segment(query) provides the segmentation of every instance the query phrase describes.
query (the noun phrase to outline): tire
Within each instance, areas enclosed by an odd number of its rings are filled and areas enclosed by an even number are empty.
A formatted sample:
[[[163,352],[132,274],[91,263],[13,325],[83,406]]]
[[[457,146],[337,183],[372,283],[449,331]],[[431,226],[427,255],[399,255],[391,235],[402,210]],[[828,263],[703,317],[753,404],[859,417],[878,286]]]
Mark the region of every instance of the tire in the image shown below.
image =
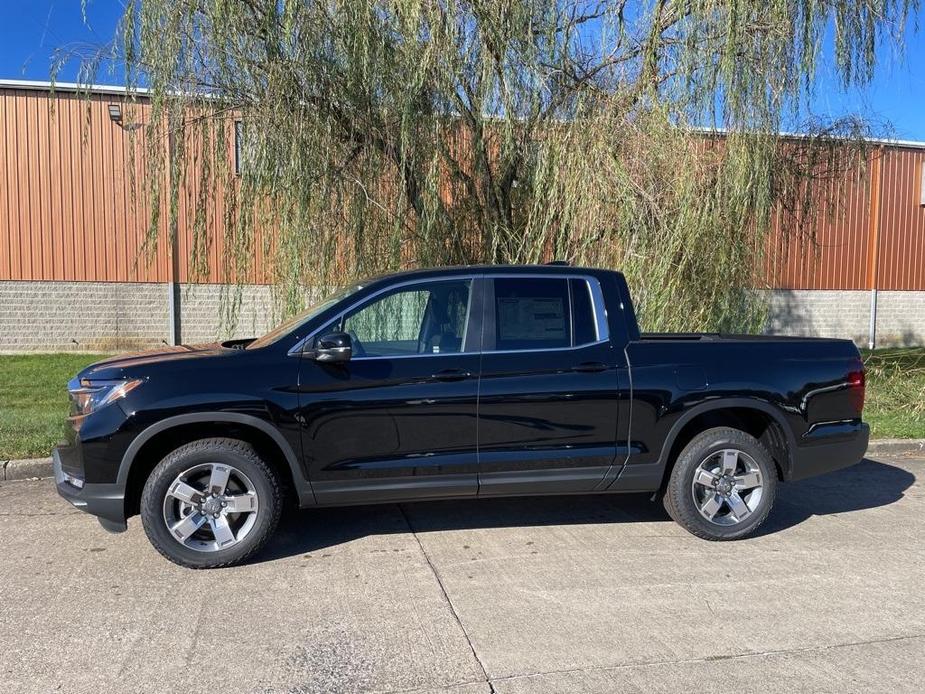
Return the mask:
[[[777,487],[777,469],[770,453],[758,440],[743,431],[728,427],[718,427],[703,432],[697,436],[682,450],[672,470],[663,501],[666,510],[673,520],[695,536],[712,541],[735,540],[744,538],[754,533],[767,517],[773,504]]]
[[[156,550],[169,560],[181,566],[197,569],[226,567],[244,562],[264,546],[275,531],[283,504],[279,478],[248,443],[230,438],[210,438],[191,442],[176,449],[159,462],[145,483],[141,498],[140,513],[146,535]]]

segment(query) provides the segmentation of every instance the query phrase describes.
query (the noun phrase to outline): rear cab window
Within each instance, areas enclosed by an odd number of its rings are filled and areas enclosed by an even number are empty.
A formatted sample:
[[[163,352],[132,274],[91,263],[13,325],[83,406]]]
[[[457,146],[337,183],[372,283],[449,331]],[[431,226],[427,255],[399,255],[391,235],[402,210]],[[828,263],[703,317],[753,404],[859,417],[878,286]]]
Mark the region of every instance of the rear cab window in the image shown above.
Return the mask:
[[[573,346],[579,346],[592,343],[598,339],[596,322],[590,286],[585,279],[570,279],[569,281],[572,304],[573,326]]]

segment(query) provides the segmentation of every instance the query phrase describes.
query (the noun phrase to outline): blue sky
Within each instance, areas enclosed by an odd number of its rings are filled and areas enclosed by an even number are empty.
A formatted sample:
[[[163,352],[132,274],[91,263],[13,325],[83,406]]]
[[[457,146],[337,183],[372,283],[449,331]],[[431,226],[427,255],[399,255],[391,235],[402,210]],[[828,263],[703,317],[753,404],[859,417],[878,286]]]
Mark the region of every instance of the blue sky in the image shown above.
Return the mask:
[[[86,0],[87,22],[83,19],[80,0],[0,0],[0,79],[15,79],[47,80],[53,52],[56,48],[76,43],[103,44],[111,39],[124,5],[117,0]],[[64,82],[76,78],[76,69],[72,69],[61,76]],[[103,83],[119,82],[117,77],[98,80]]]
[[[102,44],[111,38],[123,7],[119,0],[86,0],[88,25],[84,23],[81,14],[81,0],[1,0],[0,5],[0,78],[47,80],[51,57],[56,47],[77,43]],[[895,138],[925,141],[925,20],[924,12],[910,21],[905,57],[901,59],[890,45],[883,45],[878,50],[879,63],[873,84],[863,90],[842,91],[830,68],[824,70],[812,104],[812,111],[817,115],[832,118],[856,112],[877,122],[888,122]],[[97,82],[111,84],[120,82],[118,75],[101,75]],[[75,79],[77,69],[72,66],[61,74],[61,79],[66,81]],[[916,20],[922,21],[922,30],[913,31]]]

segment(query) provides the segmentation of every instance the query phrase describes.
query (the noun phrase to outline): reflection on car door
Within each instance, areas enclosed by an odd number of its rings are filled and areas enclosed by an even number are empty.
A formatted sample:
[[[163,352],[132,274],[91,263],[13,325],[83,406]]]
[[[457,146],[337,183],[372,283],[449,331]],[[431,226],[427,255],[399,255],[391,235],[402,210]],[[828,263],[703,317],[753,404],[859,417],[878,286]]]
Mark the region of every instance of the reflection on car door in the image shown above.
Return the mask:
[[[480,496],[594,490],[615,459],[618,404],[618,375],[604,316],[595,315],[595,292],[601,292],[596,279],[546,276],[497,277],[486,284],[482,369],[478,419]]]

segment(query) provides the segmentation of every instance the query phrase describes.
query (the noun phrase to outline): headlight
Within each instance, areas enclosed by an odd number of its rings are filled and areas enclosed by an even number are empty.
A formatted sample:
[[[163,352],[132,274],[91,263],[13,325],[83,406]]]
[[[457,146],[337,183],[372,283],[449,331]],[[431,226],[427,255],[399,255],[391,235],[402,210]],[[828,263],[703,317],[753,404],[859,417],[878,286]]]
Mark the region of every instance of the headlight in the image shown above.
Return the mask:
[[[71,400],[71,416],[85,416],[124,396],[143,382],[142,379],[94,381],[84,379],[75,385],[68,388]]]

